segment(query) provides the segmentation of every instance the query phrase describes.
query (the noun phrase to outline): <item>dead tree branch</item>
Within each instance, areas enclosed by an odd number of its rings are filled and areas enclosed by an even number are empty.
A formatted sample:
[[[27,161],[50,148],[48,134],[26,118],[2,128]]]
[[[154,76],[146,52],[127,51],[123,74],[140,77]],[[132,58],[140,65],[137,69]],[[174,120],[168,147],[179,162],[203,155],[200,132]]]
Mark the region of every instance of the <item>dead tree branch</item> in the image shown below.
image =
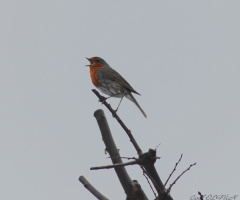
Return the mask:
[[[139,159],[140,161],[140,165],[142,165],[146,171],[146,173],[152,182],[158,194],[158,198],[160,199],[169,200],[173,200],[173,199],[166,189],[161,180],[158,174],[154,165],[156,161],[157,157],[156,156],[156,151],[152,149],[149,149],[149,151],[141,155]]]
[[[90,191],[90,193],[92,193],[97,199],[102,200],[110,200],[107,198],[102,194],[88,182],[88,181],[84,176],[80,176],[79,179],[79,181],[83,184],[86,189]]]
[[[132,134],[131,133],[131,132],[123,122],[120,118],[115,111],[115,110],[112,109],[111,105],[106,102],[106,98],[100,95],[99,92],[98,92],[94,89],[92,90],[95,95],[99,98],[100,102],[102,102],[108,109],[116,119],[125,131],[129,137],[130,139],[130,140],[134,146],[139,156],[140,155],[143,153],[141,149],[135,140]]]
[[[143,174],[147,181],[151,189],[154,194],[155,197],[157,197],[157,196],[149,180],[149,178],[143,170]],[[144,170],[143,166],[142,169]]]
[[[149,176],[150,180],[153,180],[153,184],[159,195],[160,199],[171,200],[173,199],[167,191],[167,190],[164,186],[158,174],[154,165],[155,162],[158,157],[156,155],[156,151],[151,149],[146,153],[143,154],[143,153],[130,131],[111,107],[106,101],[106,98],[102,96],[94,89],[92,90],[99,99],[109,110],[117,120],[122,127],[125,131],[129,137],[131,142],[132,142],[139,156],[139,160],[140,162],[139,164],[143,166]],[[111,157],[115,157],[114,156],[110,154]],[[108,150],[109,151],[108,147],[106,147]],[[96,110],[95,114],[97,112]],[[119,163],[121,162],[116,162]]]
[[[178,161],[175,165],[174,169],[173,170],[166,181],[164,185],[165,186],[166,186],[169,180],[176,169],[178,164],[180,163],[183,155],[182,153]]]
[[[120,157],[123,159],[132,160],[137,160],[137,158],[133,157],[122,157],[124,156]],[[107,157],[110,158],[112,157]]]
[[[177,180],[186,172],[189,170],[190,170],[191,167],[197,164],[195,163],[193,164],[192,164],[185,170],[176,178],[172,184],[170,184],[169,189],[168,187],[167,191],[170,192],[173,185],[176,184]]]
[[[156,150],[159,145],[157,146],[155,150],[151,149],[147,152],[143,153],[141,149],[137,143],[131,132],[112,108],[111,105],[106,102],[106,98],[102,96],[93,88],[93,92],[99,99],[108,109],[116,119],[121,126],[127,134],[136,150],[138,154],[139,158],[131,157],[133,158],[125,157],[121,157],[117,148],[114,141],[103,110],[100,109],[94,112],[94,115],[96,119],[100,129],[103,141],[109,154],[113,164],[111,165],[101,166],[89,168],[92,170],[107,169],[114,168],[120,182],[127,196],[126,200],[148,200],[148,199],[141,187],[136,180],[132,180],[128,174],[126,170],[125,166],[138,164],[142,168],[144,176],[145,176],[155,196],[155,200],[173,200],[170,194],[171,189],[173,186],[180,178],[185,173],[193,166],[197,163],[192,164],[175,179],[168,189],[166,189],[166,186],[171,177],[176,170],[178,165],[181,161],[182,155],[176,164],[173,170],[164,184],[162,182],[160,178],[154,165],[157,159],[161,158],[156,155]],[[79,179],[90,192],[100,200],[109,200],[100,193],[82,176]],[[133,159],[133,161],[123,163],[121,158]],[[151,181],[157,192],[158,196],[156,194],[149,180]],[[201,196],[201,193],[198,194]]]
[[[122,163],[122,159],[121,158],[118,150],[113,139],[112,135],[105,116],[103,110],[98,110],[94,112],[94,115],[98,123],[102,136],[102,138],[110,155],[113,164],[118,164]],[[142,200],[148,200],[140,185],[133,181],[131,179],[126,170],[124,166],[119,166],[114,168],[114,169],[123,188],[127,196],[127,200],[137,200],[135,199]]]
[[[108,169],[117,167],[122,166],[134,165],[140,163],[137,161],[132,161],[130,162],[122,163],[111,165],[103,166],[95,167],[91,167],[90,170],[95,170],[104,169]]]

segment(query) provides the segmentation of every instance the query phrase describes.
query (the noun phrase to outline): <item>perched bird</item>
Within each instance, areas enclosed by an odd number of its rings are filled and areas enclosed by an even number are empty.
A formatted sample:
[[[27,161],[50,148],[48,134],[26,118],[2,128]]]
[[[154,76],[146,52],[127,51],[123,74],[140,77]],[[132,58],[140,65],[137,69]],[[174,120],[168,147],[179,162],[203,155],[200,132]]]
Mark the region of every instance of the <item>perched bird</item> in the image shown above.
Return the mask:
[[[90,61],[90,65],[86,65],[90,67],[90,74],[92,81],[92,82],[97,89],[98,89],[103,93],[109,95],[109,97],[114,97],[121,98],[120,102],[116,110],[117,111],[122,100],[124,96],[133,102],[134,102],[139,109],[146,118],[147,118],[147,116],[136,100],[132,94],[133,93],[140,95],[139,93],[134,90],[131,86],[120,74],[110,67],[106,61],[99,57],[94,57],[90,58],[86,58]]]

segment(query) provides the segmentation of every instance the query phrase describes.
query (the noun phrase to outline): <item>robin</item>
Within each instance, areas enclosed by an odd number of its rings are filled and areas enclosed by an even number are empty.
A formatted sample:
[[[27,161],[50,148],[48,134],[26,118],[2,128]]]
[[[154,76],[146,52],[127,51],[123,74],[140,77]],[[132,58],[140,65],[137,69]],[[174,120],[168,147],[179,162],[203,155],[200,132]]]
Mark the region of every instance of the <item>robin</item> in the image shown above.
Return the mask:
[[[92,82],[97,89],[98,89],[103,93],[109,95],[109,97],[107,98],[114,97],[121,98],[120,102],[116,110],[117,111],[122,100],[124,96],[125,97],[136,104],[136,105],[145,117],[147,118],[147,116],[136,100],[132,94],[133,93],[140,95],[139,93],[134,90],[131,86],[120,74],[110,67],[106,61],[99,57],[94,57],[90,58],[86,58],[88,59],[90,63],[89,68],[90,66],[90,74],[92,81]]]

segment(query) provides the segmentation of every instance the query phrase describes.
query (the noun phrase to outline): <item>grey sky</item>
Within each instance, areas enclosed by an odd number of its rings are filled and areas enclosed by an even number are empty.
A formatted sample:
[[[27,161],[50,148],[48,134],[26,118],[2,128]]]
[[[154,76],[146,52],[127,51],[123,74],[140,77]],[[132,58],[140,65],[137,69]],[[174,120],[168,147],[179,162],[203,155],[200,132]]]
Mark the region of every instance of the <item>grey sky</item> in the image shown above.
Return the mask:
[[[84,67],[88,62],[85,57],[99,56],[103,58],[126,79],[141,96],[134,96],[149,117],[145,119],[133,103],[124,99],[118,113],[123,119],[144,151],[161,144],[158,149],[158,156],[162,157],[156,165],[160,175],[165,181],[182,152],[184,154],[182,162],[174,177],[178,175],[192,163],[197,162],[197,166],[191,169],[173,188],[172,197],[178,199],[188,199],[199,191],[205,194],[239,194],[240,166],[239,155],[240,105],[239,101],[240,77],[240,2],[236,0],[188,1],[120,1],[46,1],[18,1],[0,1],[0,91],[1,95],[0,112],[0,199],[8,200],[25,199],[37,200],[44,199],[95,199],[78,181],[78,176],[83,175],[106,196],[111,199],[125,199],[124,194],[113,170],[90,171],[89,167],[111,164],[104,152],[104,147],[93,112],[101,107],[108,118],[109,124],[121,155],[132,157],[137,155],[126,135],[108,112],[99,102],[91,91],[94,87],[91,82],[88,68]],[[127,168],[131,177],[138,180],[149,197],[153,200],[153,195],[140,169],[136,166]],[[120,99],[110,99],[111,106],[116,107]]]

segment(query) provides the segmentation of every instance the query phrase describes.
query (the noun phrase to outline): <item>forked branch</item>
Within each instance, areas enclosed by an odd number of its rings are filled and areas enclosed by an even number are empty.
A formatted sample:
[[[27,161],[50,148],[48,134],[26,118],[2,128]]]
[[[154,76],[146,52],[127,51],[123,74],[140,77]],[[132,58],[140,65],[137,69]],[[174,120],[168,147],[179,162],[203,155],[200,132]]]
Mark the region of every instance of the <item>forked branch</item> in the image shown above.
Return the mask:
[[[91,168],[91,170],[104,169],[114,168],[122,185],[127,196],[127,200],[136,200],[134,199],[143,200],[148,200],[138,183],[131,180],[125,168],[125,166],[129,165],[138,164],[142,167],[144,174],[146,174],[153,184],[158,194],[156,199],[161,200],[173,200],[170,194],[171,189],[174,184],[179,180],[182,175],[192,167],[195,163],[189,166],[190,167],[181,173],[170,185],[168,189],[165,188],[172,175],[176,169],[182,158],[182,155],[169,176],[165,184],[163,184],[158,174],[154,165],[155,162],[159,157],[156,156],[156,150],[150,149],[147,153],[143,153],[141,149],[135,140],[131,132],[112,108],[111,105],[106,102],[106,98],[102,96],[94,89],[92,90],[97,97],[98,97],[100,101],[104,104],[116,119],[127,134],[135,148],[139,156],[139,158],[129,162],[123,163],[118,150],[115,144],[108,126],[106,118],[103,111],[99,110],[95,111],[94,115],[96,118],[100,128],[103,140],[109,153],[113,163],[113,165],[102,166],[96,167]]]
[[[196,165],[196,163],[192,164],[185,170],[176,178],[172,184],[171,183],[167,191],[170,192],[173,185],[176,184],[177,180],[185,173],[189,170],[190,170],[192,166]]]
[[[105,116],[103,110],[98,109],[100,110],[95,111],[94,115],[98,123],[101,132],[102,138],[109,153],[114,166],[115,165],[118,165],[123,163],[117,147],[115,143],[113,138]],[[148,199],[138,183],[133,181],[128,174],[124,166],[116,166],[118,167],[114,167],[114,169],[122,186],[124,190],[127,195],[127,199],[130,200],[137,200],[135,199],[144,200],[148,200]],[[131,161],[134,162],[136,161]]]
[[[178,161],[175,165],[174,169],[173,170],[166,181],[164,185],[165,186],[166,186],[169,180],[176,169],[178,164],[179,164],[182,158],[183,154],[182,153]]]

